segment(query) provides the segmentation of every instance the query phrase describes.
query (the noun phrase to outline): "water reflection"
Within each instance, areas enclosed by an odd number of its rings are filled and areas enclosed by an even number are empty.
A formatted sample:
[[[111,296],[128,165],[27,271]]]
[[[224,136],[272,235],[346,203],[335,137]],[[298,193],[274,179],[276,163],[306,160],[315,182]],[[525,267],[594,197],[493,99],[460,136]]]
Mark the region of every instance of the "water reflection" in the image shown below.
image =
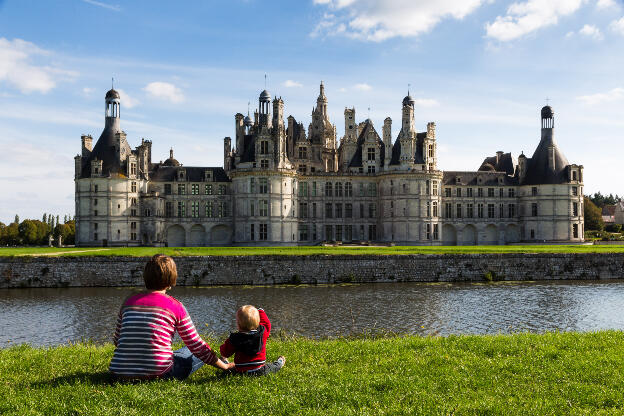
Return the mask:
[[[507,283],[493,284],[431,284],[411,283],[297,287],[257,287],[175,288],[172,294],[184,303],[200,331],[224,334],[234,328],[234,313],[238,306],[247,303],[265,307],[275,328],[312,337],[345,335],[365,331],[384,330],[424,335],[503,333],[522,331],[540,332],[553,330],[570,331],[587,331],[601,329],[624,329],[624,282],[584,282]],[[121,301],[137,290],[126,288],[74,288],[70,289],[24,289],[0,290],[0,346],[26,342],[36,345],[50,345],[91,338],[98,342],[110,340]]]

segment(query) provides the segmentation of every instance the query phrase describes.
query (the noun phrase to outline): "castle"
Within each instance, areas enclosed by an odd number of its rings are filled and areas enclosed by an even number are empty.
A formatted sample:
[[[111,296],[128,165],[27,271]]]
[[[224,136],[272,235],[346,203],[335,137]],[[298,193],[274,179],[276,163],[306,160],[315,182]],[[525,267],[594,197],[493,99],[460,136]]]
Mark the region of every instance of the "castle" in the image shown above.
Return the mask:
[[[284,101],[262,90],[253,119],[240,113],[235,115],[235,139],[224,138],[224,167],[193,167],[180,164],[171,151],[168,159],[158,163],[152,162],[151,141],[143,140],[133,151],[120,124],[120,95],[112,88],[105,98],[105,127],[94,147],[92,136],[82,135],[82,153],[75,157],[76,244],[82,246],[135,246],[310,245],[326,241],[392,243],[410,245],[450,245],[503,244],[522,242],[582,242],[584,230],[583,209],[583,166],[569,163],[554,141],[554,113],[549,105],[541,109],[541,139],[531,158],[521,154],[517,160],[509,153],[499,152],[486,158],[476,171],[440,171],[437,166],[437,142],[434,122],[427,123],[425,131],[417,131],[415,124],[415,102],[409,94],[401,101],[402,119],[398,135],[393,142],[392,119],[385,118],[380,135],[370,119],[357,123],[355,109],[347,108],[344,113],[345,134],[338,143],[336,129],[328,117],[328,102],[322,82],[309,129],[290,115],[284,123]]]

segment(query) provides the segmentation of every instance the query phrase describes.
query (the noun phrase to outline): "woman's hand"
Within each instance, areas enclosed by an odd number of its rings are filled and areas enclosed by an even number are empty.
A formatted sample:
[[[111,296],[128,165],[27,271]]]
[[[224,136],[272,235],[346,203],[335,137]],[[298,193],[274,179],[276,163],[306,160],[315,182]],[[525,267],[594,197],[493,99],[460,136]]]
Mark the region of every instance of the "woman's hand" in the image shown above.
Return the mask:
[[[218,359],[214,364],[214,366],[222,370],[227,371],[228,371],[235,368],[235,363],[224,363],[222,360]]]

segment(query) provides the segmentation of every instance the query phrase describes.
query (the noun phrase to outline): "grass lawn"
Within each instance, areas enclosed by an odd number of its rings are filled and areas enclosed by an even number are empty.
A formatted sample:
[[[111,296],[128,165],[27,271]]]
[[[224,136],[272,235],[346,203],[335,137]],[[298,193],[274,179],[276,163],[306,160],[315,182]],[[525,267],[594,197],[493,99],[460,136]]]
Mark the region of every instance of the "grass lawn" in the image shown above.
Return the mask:
[[[0,248],[0,257],[28,255],[33,256],[39,255],[64,256],[131,256],[136,257],[151,256],[157,253],[162,253],[173,256],[199,256],[218,255],[222,256],[241,255],[396,255],[419,254],[467,254],[490,253],[624,253],[624,245],[512,245],[508,246],[405,246],[383,247],[357,246],[332,247],[312,246],[288,247],[181,247],[175,248],[133,247],[111,248],[94,247],[64,248],[34,247]]]
[[[116,415],[161,414],[165,415],[276,414],[316,415],[321,414],[404,414],[511,415],[622,414],[624,410],[624,332],[604,331],[595,333],[558,333],[485,336],[405,337],[320,340],[296,338],[270,339],[267,348],[271,360],[284,353],[288,360],[282,372],[263,378],[219,377],[215,368],[205,366],[184,382],[156,381],[127,384],[110,383],[106,371],[114,347],[83,344],[45,348],[16,346],[0,350],[0,414],[73,414]]]

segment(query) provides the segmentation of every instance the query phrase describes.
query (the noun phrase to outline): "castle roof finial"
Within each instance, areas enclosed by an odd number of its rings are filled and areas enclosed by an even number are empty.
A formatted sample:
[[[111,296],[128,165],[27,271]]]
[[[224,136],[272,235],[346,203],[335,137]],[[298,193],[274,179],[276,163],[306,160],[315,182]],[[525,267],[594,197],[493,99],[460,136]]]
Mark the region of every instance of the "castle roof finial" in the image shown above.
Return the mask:
[[[173,159],[173,148],[170,148],[170,158]]]

